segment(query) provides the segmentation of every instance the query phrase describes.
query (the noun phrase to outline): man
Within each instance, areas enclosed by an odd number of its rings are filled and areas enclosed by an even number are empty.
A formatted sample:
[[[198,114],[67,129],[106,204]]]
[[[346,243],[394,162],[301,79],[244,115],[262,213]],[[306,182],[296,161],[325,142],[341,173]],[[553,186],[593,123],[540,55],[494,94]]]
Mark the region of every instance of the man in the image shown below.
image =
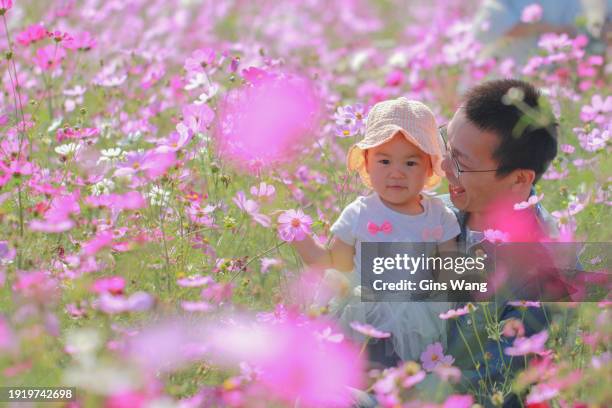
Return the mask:
[[[533,187],[557,154],[557,134],[553,121],[540,120],[548,117],[537,90],[531,84],[516,80],[493,80],[470,89],[463,99],[463,103],[447,126],[440,128],[447,147],[447,153],[442,165],[449,180],[449,199],[455,209],[462,231],[458,239],[459,247],[473,253],[484,241],[484,231],[495,227],[494,209],[499,202],[514,203],[525,201],[533,194]],[[522,367],[523,358],[512,359],[502,351],[512,343],[503,335],[499,341],[491,339],[482,310],[448,321],[448,353],[455,357],[455,363],[463,372],[462,391],[479,394],[489,403],[493,382],[503,383],[510,372]],[[523,321],[527,337],[546,328],[545,311],[541,308],[528,308],[524,310],[508,305],[507,300],[499,304],[494,304],[488,310],[498,322],[515,317]],[[532,209],[534,217],[543,231],[550,232],[555,228],[549,216],[538,204]],[[513,406],[519,402],[507,397],[504,406]],[[480,309],[487,306],[476,304]]]

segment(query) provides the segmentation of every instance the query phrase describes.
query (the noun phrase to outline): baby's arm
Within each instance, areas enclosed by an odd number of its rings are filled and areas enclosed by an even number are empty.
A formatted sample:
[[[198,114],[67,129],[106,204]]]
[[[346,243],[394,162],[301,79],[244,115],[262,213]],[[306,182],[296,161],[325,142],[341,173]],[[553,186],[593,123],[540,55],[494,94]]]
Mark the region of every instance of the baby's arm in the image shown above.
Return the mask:
[[[292,242],[294,247],[300,255],[305,264],[309,266],[319,267],[324,269],[331,268],[344,272],[350,272],[353,268],[354,247],[345,243],[337,237],[333,238],[328,249],[314,241],[312,236],[306,236],[305,240]]]

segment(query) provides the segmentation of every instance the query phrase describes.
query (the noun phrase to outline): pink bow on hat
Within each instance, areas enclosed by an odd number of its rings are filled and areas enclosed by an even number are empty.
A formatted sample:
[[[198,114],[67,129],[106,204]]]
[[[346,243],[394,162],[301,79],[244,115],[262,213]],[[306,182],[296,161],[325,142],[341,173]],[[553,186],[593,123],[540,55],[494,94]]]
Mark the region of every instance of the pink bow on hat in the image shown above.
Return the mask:
[[[379,226],[373,222],[369,221],[367,225],[368,232],[372,235],[376,235],[378,232],[382,232],[386,234],[390,234],[392,231],[392,225],[389,221],[385,221]]]
[[[422,232],[422,237],[424,241],[435,240],[437,241],[442,239],[443,233],[443,229],[441,225],[431,228],[424,228]]]

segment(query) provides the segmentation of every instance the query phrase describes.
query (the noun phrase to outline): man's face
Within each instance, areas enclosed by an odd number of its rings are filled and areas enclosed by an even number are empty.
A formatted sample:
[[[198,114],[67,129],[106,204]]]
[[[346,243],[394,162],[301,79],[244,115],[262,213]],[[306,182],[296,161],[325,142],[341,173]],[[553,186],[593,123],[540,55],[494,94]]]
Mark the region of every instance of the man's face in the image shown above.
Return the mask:
[[[510,192],[511,186],[511,180],[510,175],[502,177],[496,177],[496,171],[480,172],[457,172],[456,167],[448,153],[443,161],[442,166],[449,180],[449,190],[451,201],[460,210],[468,212],[486,212],[494,202],[502,198]],[[481,131],[465,117],[463,109],[459,109],[447,126],[448,141],[452,155],[458,164],[460,169],[465,171],[484,170],[493,170],[498,168],[499,164],[492,156],[499,143],[498,137],[493,133]]]

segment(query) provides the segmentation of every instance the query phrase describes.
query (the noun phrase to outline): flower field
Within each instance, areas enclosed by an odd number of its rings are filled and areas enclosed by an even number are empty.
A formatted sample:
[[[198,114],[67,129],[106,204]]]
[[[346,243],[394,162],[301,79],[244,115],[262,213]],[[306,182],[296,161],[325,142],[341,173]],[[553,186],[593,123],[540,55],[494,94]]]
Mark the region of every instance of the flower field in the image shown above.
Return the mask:
[[[515,394],[525,407],[602,407],[612,405],[611,302],[556,303],[547,330],[526,338],[521,320],[486,323],[489,339],[515,339],[500,352],[524,361],[527,368],[502,383],[485,381],[469,387],[441,343],[431,344],[418,360],[383,371],[369,369],[365,345],[353,342],[337,325],[327,303],[346,288],[341,281],[329,288],[321,280],[322,273],[305,267],[290,243],[312,233],[323,245],[330,239],[330,227],[347,204],[365,192],[358,175],[346,172],[346,152],[364,134],[368,108],[380,100],[402,96],[427,103],[442,125],[450,120],[465,90],[489,78],[524,78],[542,89],[559,124],[559,153],[522,209],[540,202],[551,214],[565,240],[611,242],[612,169],[610,136],[612,132],[611,62],[582,34],[544,34],[526,61],[484,56],[472,28],[477,0],[415,2],[367,1],[113,0],[0,0],[2,91],[0,95],[0,385],[14,387],[76,387],[76,399],[56,406],[88,407],[354,407],[356,389],[369,393],[384,407],[444,407],[501,406],[504,399]],[[583,253],[580,260],[586,271],[600,271],[609,264],[609,254]],[[450,322],[462,314],[486,313],[486,303],[452,310],[439,317]],[[352,328],[369,339],[384,338],[386,334],[356,321]],[[539,302],[525,302],[520,308],[543,307]],[[529,10],[528,19],[537,19],[537,8]],[[448,192],[444,182],[436,192]]]

